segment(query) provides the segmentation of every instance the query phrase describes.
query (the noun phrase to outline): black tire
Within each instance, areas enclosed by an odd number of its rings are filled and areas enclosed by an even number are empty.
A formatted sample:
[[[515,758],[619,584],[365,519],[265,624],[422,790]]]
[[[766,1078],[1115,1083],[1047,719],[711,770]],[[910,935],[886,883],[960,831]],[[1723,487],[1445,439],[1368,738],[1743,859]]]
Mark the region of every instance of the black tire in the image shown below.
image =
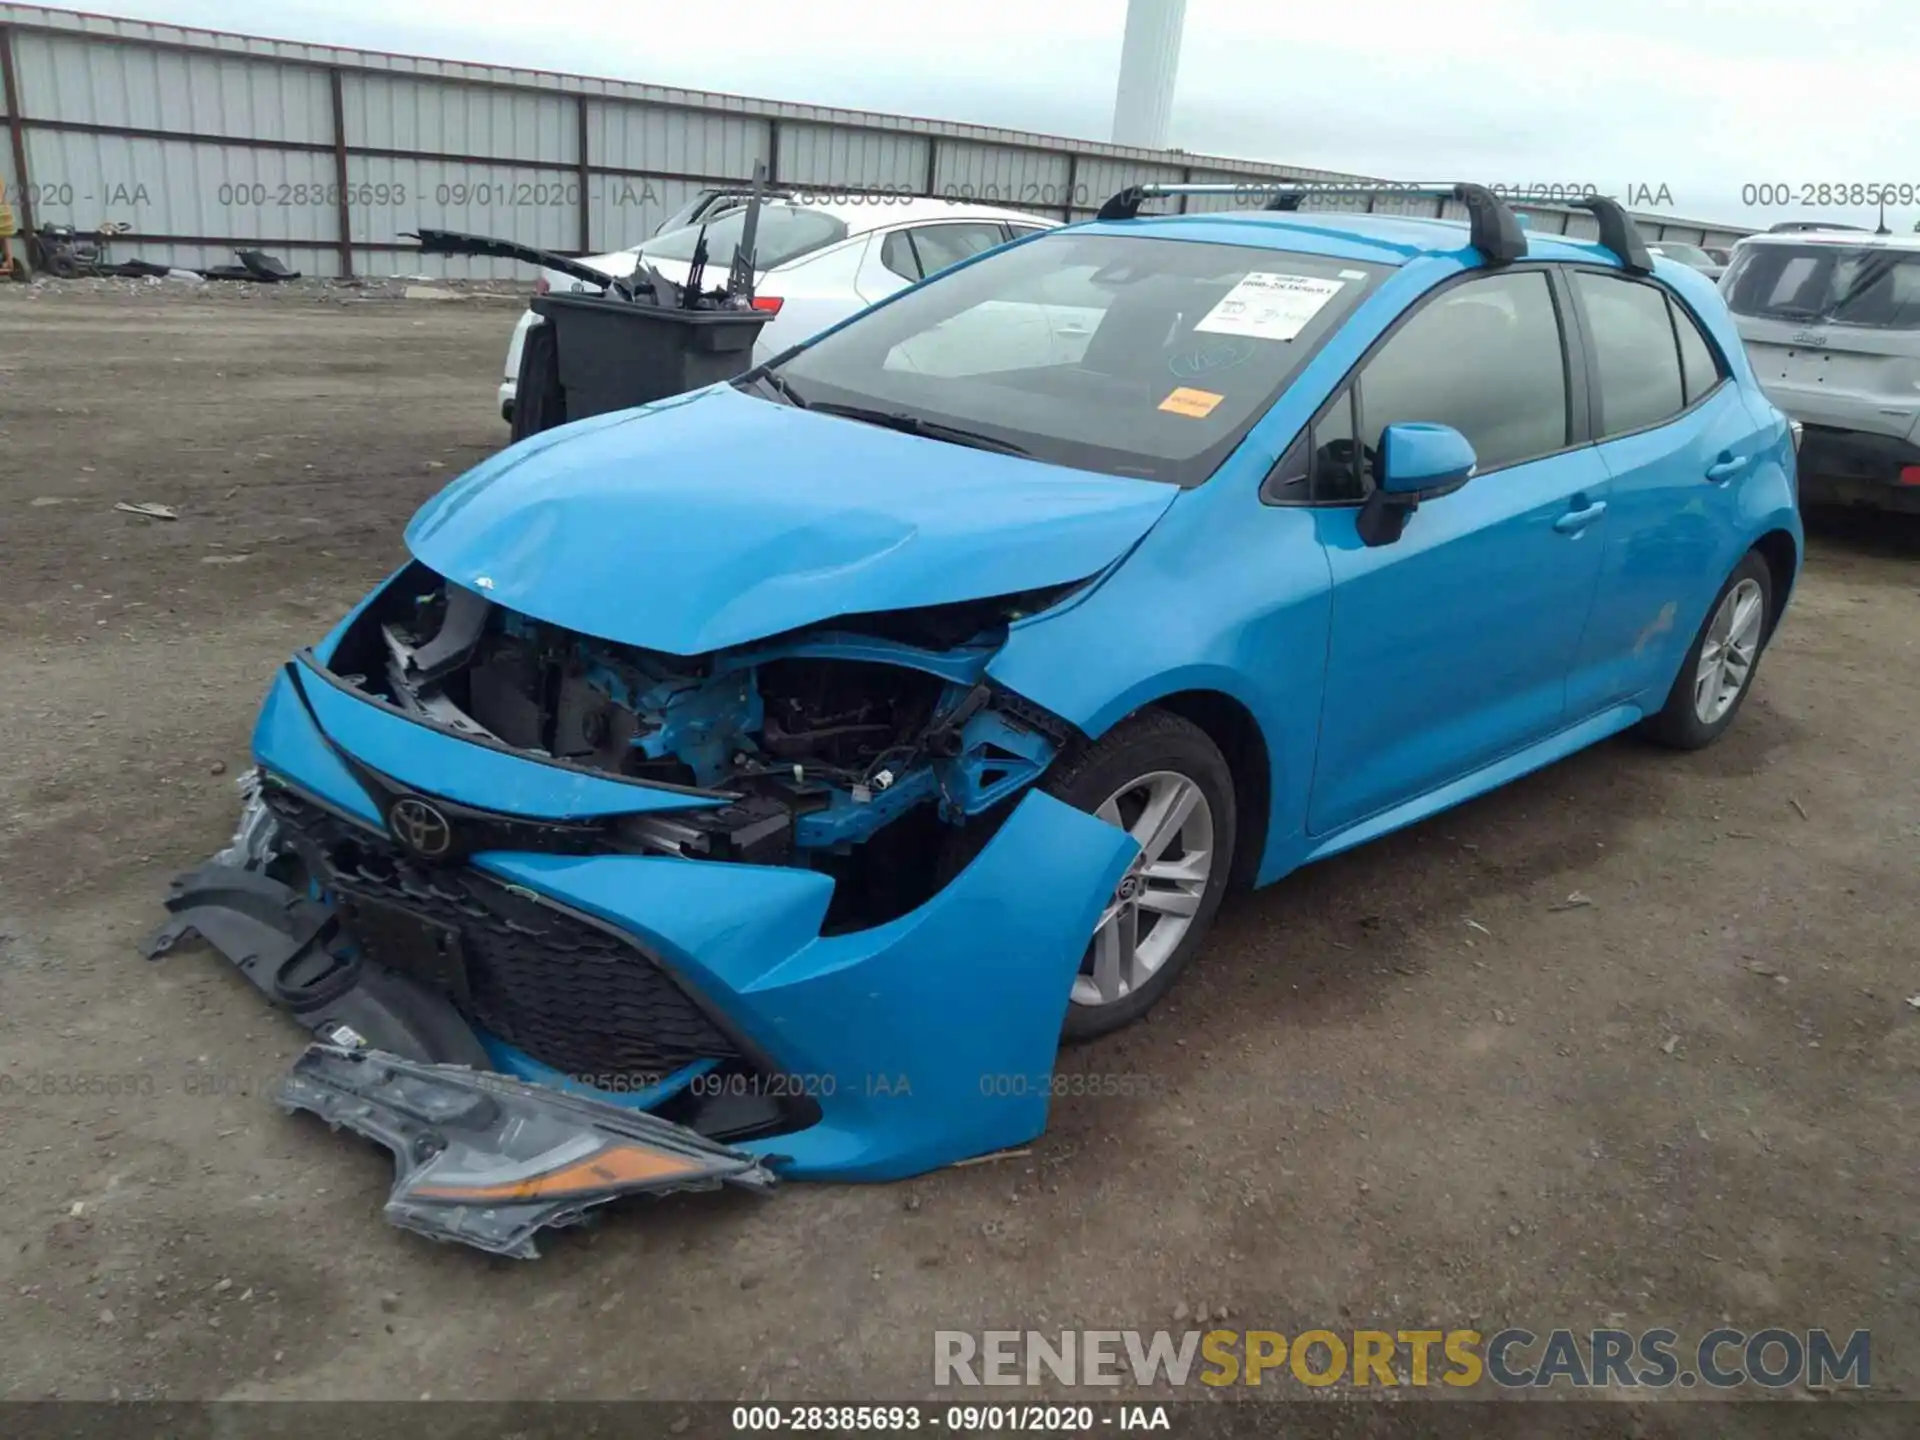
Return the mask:
[[[567,422],[565,396],[560,381],[554,326],[549,321],[530,326],[523,343],[510,424],[510,437],[515,442]]]
[[[1149,708],[1128,718],[1097,741],[1062,757],[1041,781],[1043,790],[1090,814],[1131,781],[1163,770],[1177,774],[1197,784],[1213,816],[1213,859],[1206,886],[1186,934],[1151,977],[1121,1000],[1095,1006],[1070,1000],[1062,1037],[1071,1042],[1106,1034],[1138,1019],[1159,1000],[1203,943],[1229,881],[1237,827],[1232,775],[1220,751],[1200,727],[1170,712]],[[1092,954],[1091,941],[1081,973],[1089,973]]]
[[[1662,710],[1641,723],[1639,733],[1655,743],[1677,750],[1698,750],[1714,742],[1732,724],[1752,690],[1775,619],[1771,569],[1757,550],[1746,554],[1716,594],[1683,661]],[[1726,596],[1743,581],[1757,582],[1763,602],[1760,639],[1741,689],[1729,708],[1712,723],[1701,720],[1695,701],[1695,685],[1702,654],[1713,620]]]

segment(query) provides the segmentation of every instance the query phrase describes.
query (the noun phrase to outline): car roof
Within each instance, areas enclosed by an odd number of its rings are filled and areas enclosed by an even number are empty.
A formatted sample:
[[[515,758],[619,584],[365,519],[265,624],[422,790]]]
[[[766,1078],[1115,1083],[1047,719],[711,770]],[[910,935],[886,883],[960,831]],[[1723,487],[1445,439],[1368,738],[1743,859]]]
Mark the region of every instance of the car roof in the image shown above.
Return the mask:
[[[1281,212],[1250,209],[1138,218],[1126,221],[1096,221],[1077,227],[1106,233],[1142,235],[1287,250],[1396,266],[1424,256],[1460,256],[1468,250],[1469,224],[1464,220],[1338,211]],[[1618,258],[1595,241],[1527,229],[1528,259],[1619,265]]]
[[[797,207],[824,213],[848,225],[848,238],[897,225],[977,220],[1054,227],[1063,223],[1042,214],[952,200],[886,195],[877,195],[867,200],[832,201],[789,198],[789,194],[803,197],[809,192],[795,191],[768,196],[763,202],[768,205]],[[730,207],[707,220],[652,236],[649,240],[587,258],[585,263],[610,262],[639,253],[645,246],[670,235],[709,224],[732,211]],[[804,261],[819,252],[808,251],[795,259]]]
[[[1861,230],[1810,230],[1812,231],[1765,232],[1744,237],[1738,243],[1742,245],[1827,245],[1920,251],[1920,234],[1906,233],[1879,234]]]
[[[816,198],[802,189],[791,203],[830,215],[848,225],[850,233],[856,234],[896,225],[975,220],[1012,223],[1050,227],[1062,223],[1056,218],[1030,212],[960,200],[880,194],[865,198]]]

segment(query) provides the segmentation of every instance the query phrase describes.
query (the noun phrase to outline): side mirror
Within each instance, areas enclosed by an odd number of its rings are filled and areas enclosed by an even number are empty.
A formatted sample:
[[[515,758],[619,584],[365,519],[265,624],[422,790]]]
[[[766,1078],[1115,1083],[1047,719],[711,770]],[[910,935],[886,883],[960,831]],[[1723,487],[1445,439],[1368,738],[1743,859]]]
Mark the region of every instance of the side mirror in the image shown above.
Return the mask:
[[[1379,488],[1392,495],[1428,497],[1454,489],[1471,477],[1478,461],[1470,442],[1457,430],[1445,425],[1423,422],[1388,425],[1383,432],[1378,450],[1376,477]]]
[[[1471,479],[1478,461],[1471,444],[1457,429],[1441,424],[1419,422],[1388,425],[1382,433],[1375,463],[1375,484],[1356,520],[1361,539],[1371,547],[1395,542],[1403,532],[1406,520],[1423,499],[1433,499],[1454,491]]]

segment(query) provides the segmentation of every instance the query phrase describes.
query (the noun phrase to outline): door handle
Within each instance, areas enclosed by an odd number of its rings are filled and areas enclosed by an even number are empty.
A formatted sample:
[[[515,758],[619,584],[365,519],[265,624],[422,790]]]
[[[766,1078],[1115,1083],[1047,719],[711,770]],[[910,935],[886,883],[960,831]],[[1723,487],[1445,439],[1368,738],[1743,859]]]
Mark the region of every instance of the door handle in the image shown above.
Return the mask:
[[[1722,456],[1705,471],[1706,480],[1718,484],[1730,480],[1747,469],[1752,462],[1751,457],[1737,458],[1723,452]]]
[[[1569,511],[1556,520],[1553,527],[1556,531],[1565,534],[1577,534],[1598,520],[1605,514],[1607,506],[1605,501],[1591,503],[1579,509]]]

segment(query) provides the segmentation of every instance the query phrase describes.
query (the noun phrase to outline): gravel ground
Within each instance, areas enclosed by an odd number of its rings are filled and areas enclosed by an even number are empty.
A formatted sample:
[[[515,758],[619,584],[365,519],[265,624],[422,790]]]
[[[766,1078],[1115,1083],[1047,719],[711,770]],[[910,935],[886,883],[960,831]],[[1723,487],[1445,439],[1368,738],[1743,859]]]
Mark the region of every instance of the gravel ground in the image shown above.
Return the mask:
[[[790,1186],[771,1198],[701,1197],[626,1207],[525,1265],[425,1243],[378,1218],[389,1169],[382,1154],[273,1108],[268,1092],[301,1040],[207,951],[140,960],[167,878],[225,842],[254,708],[274,668],[399,560],[402,524],[424,497],[505,440],[491,399],[514,310],[494,296],[434,304],[334,286],[216,289],[91,282],[0,290],[0,1075],[0,1397],[919,1397],[929,1393],[935,1328],[1166,1327],[1197,1311],[1293,1333],[1312,1326],[1457,1327],[1872,1327],[1876,1391],[1915,1394],[1919,1171],[1909,1125],[1920,1101],[1919,782],[1908,715],[1920,710],[1920,536],[1876,519],[1820,531],[1797,599],[1738,725],[1718,748],[1687,757],[1614,741],[1443,817],[1229,903],[1212,946],[1153,1022],[1070,1055],[1073,1071],[1145,1077],[1144,1095],[1064,1099],[1031,1154],[880,1187]],[[139,1094],[85,1094],[86,1076],[142,1076]],[[82,1076],[81,1093],[26,1093],[35,1075]],[[173,506],[174,522],[115,512],[118,500]]]

